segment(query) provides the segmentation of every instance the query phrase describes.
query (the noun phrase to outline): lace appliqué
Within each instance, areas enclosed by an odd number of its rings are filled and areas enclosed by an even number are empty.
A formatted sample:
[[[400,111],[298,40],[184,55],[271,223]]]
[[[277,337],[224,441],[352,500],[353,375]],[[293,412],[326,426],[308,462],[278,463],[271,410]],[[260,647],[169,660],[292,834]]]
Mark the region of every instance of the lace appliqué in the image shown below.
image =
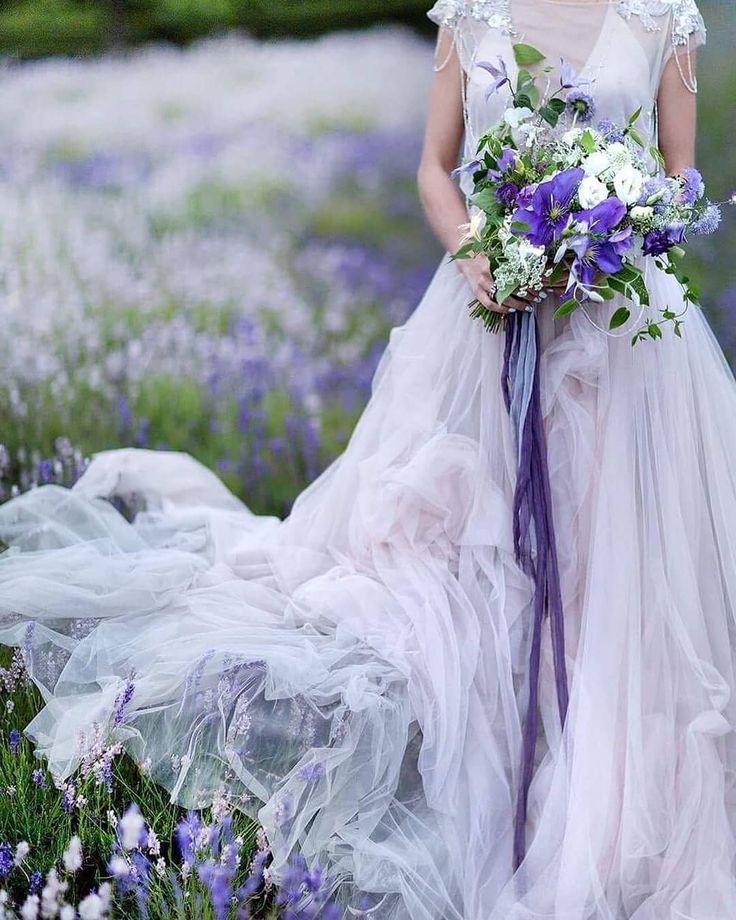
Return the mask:
[[[634,15],[639,17],[646,31],[658,31],[662,28],[659,19],[672,11],[672,34],[673,42],[677,45],[687,44],[689,38],[693,33],[705,31],[703,20],[694,0],[618,0],[618,12],[627,20]]]
[[[430,19],[439,25],[454,29],[465,15],[469,15],[474,20],[485,23],[490,27],[498,30],[505,34],[513,34],[511,14],[511,0],[438,0],[427,14]]]

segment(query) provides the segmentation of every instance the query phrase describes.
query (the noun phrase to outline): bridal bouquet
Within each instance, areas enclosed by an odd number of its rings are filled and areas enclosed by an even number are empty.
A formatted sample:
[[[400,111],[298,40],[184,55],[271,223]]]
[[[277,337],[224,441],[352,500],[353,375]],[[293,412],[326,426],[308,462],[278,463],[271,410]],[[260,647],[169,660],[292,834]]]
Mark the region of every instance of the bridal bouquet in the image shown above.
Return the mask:
[[[487,97],[508,85],[512,102],[499,123],[479,139],[475,158],[453,173],[471,173],[474,187],[471,202],[476,209],[455,259],[486,253],[496,284],[495,300],[501,304],[511,293],[526,296],[551,285],[562,286],[565,295],[554,316],[567,315],[587,302],[605,302],[620,294],[636,306],[648,306],[649,298],[643,272],[637,264],[643,254],[681,282],[686,306],[698,299],[698,292],[680,268],[686,234],[712,233],[721,222],[720,208],[705,198],[703,179],[693,167],[674,177],[662,177],[663,160],[658,148],[646,144],[635,126],[642,110],[635,112],[624,126],[605,121],[592,125],[596,104],[571,66],[563,61],[557,91],[541,95],[527,66],[544,62],[544,56],[530,45],[515,44],[514,51],[520,73],[514,89],[503,61],[477,64],[493,76]],[[670,321],[679,336],[683,313],[666,308],[658,321],[650,319],[633,335],[632,344],[644,338],[656,339],[662,336],[661,323]],[[505,319],[476,300],[471,303],[472,315],[483,320],[489,331],[498,331]],[[610,329],[625,325],[632,311],[623,305],[610,316]]]

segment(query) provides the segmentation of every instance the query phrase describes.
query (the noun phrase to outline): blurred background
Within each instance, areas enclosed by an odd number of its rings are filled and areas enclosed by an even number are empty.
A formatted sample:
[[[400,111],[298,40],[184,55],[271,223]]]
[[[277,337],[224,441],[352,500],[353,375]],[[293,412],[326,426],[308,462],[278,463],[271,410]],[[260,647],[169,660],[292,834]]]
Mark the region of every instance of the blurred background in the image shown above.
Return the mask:
[[[424,16],[430,0],[8,0],[0,4],[0,362],[0,499],[35,482],[72,481],[89,452],[126,445],[187,450],[212,467],[257,511],[285,513],[296,494],[342,449],[369,394],[371,377],[390,329],[411,314],[442,255],[424,222],[414,184],[431,73],[434,29]],[[726,199],[735,189],[736,14],[732,0],[700,0],[711,40],[700,55],[700,163],[713,199]],[[717,237],[699,241],[690,259],[706,311],[732,364],[736,361],[736,219],[729,212]]]

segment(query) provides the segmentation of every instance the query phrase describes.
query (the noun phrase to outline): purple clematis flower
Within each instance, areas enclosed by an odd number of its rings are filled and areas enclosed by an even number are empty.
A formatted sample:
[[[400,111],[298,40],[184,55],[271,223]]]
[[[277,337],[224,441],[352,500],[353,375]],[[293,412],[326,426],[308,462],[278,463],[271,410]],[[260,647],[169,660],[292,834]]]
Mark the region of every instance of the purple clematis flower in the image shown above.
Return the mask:
[[[481,165],[481,161],[478,159],[474,159],[454,169],[450,174],[451,178],[456,178],[465,173],[472,173],[479,169]]]
[[[516,166],[517,160],[516,153],[510,148],[504,148],[503,153],[496,159],[497,169],[490,169],[487,174],[490,179],[497,180],[501,178]]]
[[[493,95],[503,86],[510,83],[505,63],[500,55],[498,58],[498,67],[486,61],[477,62],[477,66],[489,73],[493,77],[493,81],[489,86],[486,92],[486,102]]]
[[[513,217],[514,221],[527,224],[530,230],[523,234],[533,244],[539,246],[548,246],[555,240],[559,239],[568,222],[571,204],[580,182],[585,174],[581,168],[571,168],[540,184],[534,192],[529,207],[519,207]]]
[[[632,246],[633,232],[631,226],[616,231],[615,229],[626,214],[626,207],[617,197],[610,197],[592,209],[576,213],[576,219],[585,226],[586,230],[570,238],[568,244],[576,256],[571,275],[576,276],[579,282],[585,286],[591,285],[598,270],[611,275],[623,267],[622,255]]]
[[[643,245],[643,251],[644,255],[658,256],[667,252],[682,241],[684,237],[685,229],[684,224],[679,223],[670,225],[664,228],[651,231],[645,235]]]
[[[581,79],[572,64],[561,57],[560,76],[561,89],[573,89],[584,85],[588,85],[590,81]]]

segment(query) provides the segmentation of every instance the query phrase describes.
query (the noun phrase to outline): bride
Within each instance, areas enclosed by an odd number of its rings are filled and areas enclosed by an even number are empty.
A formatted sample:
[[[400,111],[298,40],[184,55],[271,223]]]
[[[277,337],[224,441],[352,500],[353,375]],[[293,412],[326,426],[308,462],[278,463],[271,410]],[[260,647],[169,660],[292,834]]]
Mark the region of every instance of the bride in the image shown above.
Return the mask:
[[[736,384],[700,309],[690,310],[682,337],[630,347],[631,328],[610,335],[593,310],[553,319],[556,292],[535,306],[540,338],[542,402],[563,598],[569,707],[561,729],[549,630],[543,632],[534,769],[520,834],[515,841],[524,720],[530,693],[529,658],[532,584],[515,561],[511,526],[516,450],[500,387],[503,341],[468,316],[472,297],[497,310],[528,307],[521,299],[497,306],[486,260],[455,263],[444,258],[413,317],[391,333],[367,407],[344,454],[301,495],[286,521],[255,516],[208,471],[186,455],[129,450],[100,453],[72,491],[45,485],[0,508],[0,538],[10,547],[0,558],[0,642],[20,647],[46,705],[26,730],[57,776],[67,777],[79,762],[79,735],[97,721],[138,757],[178,803],[202,807],[223,789],[263,824],[273,847],[277,877],[294,849],[327,867],[346,915],[396,920],[721,920],[736,916],[736,694]],[[428,14],[439,26],[435,80],[418,183],[429,219],[447,250],[454,250],[469,214],[450,177],[464,136],[465,154],[505,107],[502,92],[485,99],[489,74],[476,63],[503,58],[513,75],[513,42],[533,43],[557,66],[562,57],[593,83],[598,117],[621,121],[638,109],[671,174],[693,163],[695,117],[695,51],[705,32],[694,0],[439,0]],[[673,278],[648,268],[654,310],[682,307],[682,293]],[[113,507],[112,497],[142,508],[131,521]]]

